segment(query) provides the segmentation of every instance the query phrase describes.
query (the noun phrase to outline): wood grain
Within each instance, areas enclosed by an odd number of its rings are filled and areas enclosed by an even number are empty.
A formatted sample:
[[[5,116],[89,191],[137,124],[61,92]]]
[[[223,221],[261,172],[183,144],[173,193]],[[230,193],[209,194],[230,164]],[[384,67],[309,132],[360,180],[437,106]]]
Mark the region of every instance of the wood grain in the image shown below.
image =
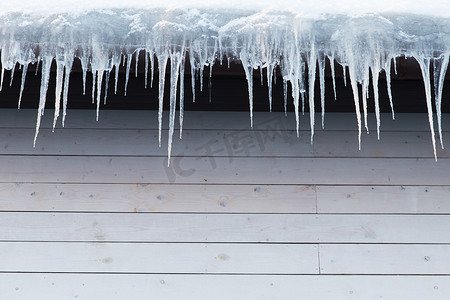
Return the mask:
[[[302,299],[331,299],[335,300],[362,299],[378,299],[397,300],[401,299],[416,300],[430,299],[437,300],[447,300],[450,293],[450,276],[364,276],[290,275],[197,275],[143,274],[62,274],[43,273],[31,274],[3,273],[0,277],[0,297],[11,300],[36,299],[54,300],[71,299],[89,300],[106,298],[112,300],[121,300],[131,298],[139,300],[151,298],[160,299],[209,299],[212,294],[218,300],[240,299],[259,300],[281,300],[297,298]]]
[[[317,245],[280,245],[224,244],[184,244],[114,243],[30,243],[24,242],[16,243],[0,242],[0,271],[15,272],[81,272],[134,273],[216,273],[299,274],[318,274]]]

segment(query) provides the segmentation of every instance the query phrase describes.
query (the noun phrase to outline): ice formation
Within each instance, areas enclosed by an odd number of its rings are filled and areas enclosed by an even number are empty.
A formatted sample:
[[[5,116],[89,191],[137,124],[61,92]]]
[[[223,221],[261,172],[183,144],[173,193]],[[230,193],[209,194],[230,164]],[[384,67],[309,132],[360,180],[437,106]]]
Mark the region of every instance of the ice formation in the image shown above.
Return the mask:
[[[423,76],[433,148],[436,157],[436,148],[432,101],[436,108],[439,137],[442,147],[441,110],[442,93],[450,52],[450,5],[447,0],[434,2],[432,6],[422,7],[418,1],[398,1],[394,4],[383,1],[375,3],[348,0],[336,5],[331,1],[319,0],[309,4],[298,1],[279,1],[275,7],[268,5],[269,1],[250,1],[244,4],[234,0],[213,2],[207,5],[196,0],[184,5],[181,1],[168,1],[164,4],[149,2],[129,1],[125,4],[115,1],[49,2],[44,6],[38,1],[23,0],[19,6],[11,1],[0,4],[1,90],[5,69],[12,70],[10,81],[15,80],[13,72],[17,64],[23,69],[19,99],[19,108],[29,64],[41,64],[42,76],[36,127],[35,144],[45,104],[52,62],[56,62],[56,94],[59,101],[55,101],[54,127],[58,119],[62,102],[62,124],[65,120],[70,75],[74,58],[81,61],[84,85],[87,71],[93,73],[92,98],[97,105],[97,116],[102,93],[102,82],[114,77],[116,93],[119,64],[126,64],[125,95],[133,54],[138,59],[140,52],[145,54],[145,84],[153,85],[153,70],[157,68],[159,75],[159,143],[161,144],[162,113],[165,84],[170,84],[170,96],[168,154],[170,158],[177,103],[179,107],[180,137],[183,120],[184,80],[185,67],[190,66],[191,84],[203,86],[203,72],[205,67],[235,61],[242,63],[248,84],[250,123],[253,123],[253,71],[266,72],[270,106],[272,105],[272,88],[276,72],[281,73],[286,105],[288,87],[292,90],[298,132],[300,114],[308,100],[310,111],[314,111],[314,84],[317,76],[319,82],[322,116],[322,126],[325,109],[324,88],[324,70],[326,60],[331,61],[333,85],[336,94],[334,62],[343,66],[345,81],[348,76],[353,92],[359,138],[364,124],[367,130],[367,104],[370,80],[373,85],[378,137],[380,125],[378,82],[380,73],[385,71],[388,84],[388,92],[392,108],[392,95],[390,89],[391,66],[399,56],[412,57],[419,63]],[[310,113],[311,141],[313,140],[315,119]],[[169,83],[165,82],[166,66],[170,71]]]

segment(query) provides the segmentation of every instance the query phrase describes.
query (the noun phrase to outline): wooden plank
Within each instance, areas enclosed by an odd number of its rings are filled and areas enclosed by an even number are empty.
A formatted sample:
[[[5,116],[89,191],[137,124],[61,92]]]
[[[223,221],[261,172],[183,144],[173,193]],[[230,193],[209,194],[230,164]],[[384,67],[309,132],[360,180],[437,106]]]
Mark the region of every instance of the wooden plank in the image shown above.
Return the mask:
[[[153,184],[50,184],[0,183],[0,211],[57,211],[112,212],[187,212],[191,213],[200,212],[223,213],[316,213],[315,187],[306,185],[175,185]]]
[[[319,157],[407,157],[434,158],[434,154],[432,144],[430,132],[397,132],[389,131],[381,133],[380,140],[377,139],[377,133],[372,131],[370,134],[362,134],[361,139],[361,150],[359,150],[358,139],[358,133],[351,131],[324,131],[315,133],[314,144],[314,156]],[[442,149],[438,144],[437,149],[437,158],[448,158],[450,155],[448,149]],[[444,141],[450,140],[450,133],[444,132],[443,137]]]
[[[317,200],[318,213],[382,213],[431,214],[450,214],[450,186],[445,186],[316,186]]]
[[[374,215],[325,215],[247,214],[228,215],[224,214],[184,214],[84,213],[12,213],[0,213],[0,240],[5,241],[98,241],[131,242],[221,242],[284,243],[400,243],[450,243],[450,216]]]
[[[35,129],[0,128],[0,154],[57,155],[135,155],[168,157],[167,142],[168,131],[164,130],[162,134],[162,141],[163,147],[159,147],[158,130],[110,129],[58,129],[54,132],[50,129],[41,129],[35,149],[33,146]],[[173,155],[197,156],[213,155],[217,157],[252,156],[284,156],[311,157],[313,153],[313,146],[310,142],[310,134],[302,131],[297,139],[296,131],[270,131],[248,130],[223,131],[203,130],[183,130],[183,139],[179,139],[178,135],[174,136],[173,147]]]
[[[173,155],[195,156],[214,155],[215,157],[254,156],[301,157],[416,157],[434,158],[430,136],[429,132],[385,132],[379,141],[375,134],[362,135],[362,147],[359,151],[357,131],[320,131],[315,134],[314,144],[310,144],[310,132],[300,131],[298,139],[295,131],[277,130],[221,130],[183,130],[184,138],[180,140],[176,135],[173,144]],[[56,129],[54,133],[49,129],[41,129],[36,147],[33,148],[34,129],[12,128],[0,128],[0,154],[69,155],[122,155],[167,156],[167,129],[162,134],[164,147],[158,147],[158,130],[116,129]],[[449,150],[438,147],[437,154],[439,158],[450,158]],[[444,140],[450,140],[450,133],[444,132]]]
[[[131,110],[101,110],[98,123],[95,110],[68,110],[65,126],[67,128],[78,128],[157,129],[158,125],[157,111]],[[183,129],[202,129],[206,128],[226,130],[243,129],[250,129],[249,112],[244,112],[185,111]],[[400,113],[396,114],[396,119],[392,121],[392,115],[384,112],[381,116],[381,132],[392,131],[429,131],[428,118],[426,114]],[[0,127],[13,128],[35,128],[37,110],[31,109],[0,109]],[[294,113],[288,113],[287,118],[284,113],[254,112],[254,127],[261,129],[280,128],[286,130],[295,130],[296,123]],[[354,131],[357,127],[355,113],[330,113],[325,114],[325,130],[350,130]],[[54,111],[47,108],[42,119],[41,128],[52,128]],[[300,117],[300,129],[310,131],[309,114]],[[442,114],[442,126],[445,131],[450,131],[450,119],[449,114]],[[368,118],[370,131],[376,131],[376,122],[374,113],[370,113]],[[164,128],[168,129],[168,111],[163,114]],[[323,130],[320,122],[316,122],[315,131]],[[316,121],[321,119],[320,113],[316,113]],[[62,127],[59,119],[57,127]]]
[[[174,157],[169,168],[165,159],[152,157],[114,157],[66,156],[62,157],[52,156],[32,156],[0,156],[0,164],[2,168],[0,175],[0,182],[34,182],[95,183],[166,183],[229,184],[348,184],[415,185],[447,185],[450,181],[450,159],[440,159],[437,163],[432,159],[371,159],[349,158],[279,158],[267,157],[263,159],[239,157],[230,158],[210,157]]]
[[[430,299],[437,300],[447,300],[450,293],[450,276],[326,276],[304,275],[200,275],[140,274],[134,275],[108,274],[28,274],[6,273],[0,275],[0,295],[3,299],[14,300],[33,299],[42,300],[78,299],[82,300],[101,299],[117,300],[130,299],[146,299],[150,297],[156,299],[208,299],[212,297],[216,300],[243,299],[253,300],[284,299],[331,299],[336,300],[359,299],[374,299],[397,300],[401,299],[416,300]]]
[[[321,274],[446,274],[450,274],[450,245],[384,245],[376,244],[372,245],[352,244],[324,244],[319,247],[320,256]]]
[[[87,272],[128,273],[213,273],[304,274],[318,274],[317,245],[290,245],[220,244],[154,244],[140,243],[136,244],[114,243],[16,243],[1,242],[0,247],[0,271],[15,272]]]

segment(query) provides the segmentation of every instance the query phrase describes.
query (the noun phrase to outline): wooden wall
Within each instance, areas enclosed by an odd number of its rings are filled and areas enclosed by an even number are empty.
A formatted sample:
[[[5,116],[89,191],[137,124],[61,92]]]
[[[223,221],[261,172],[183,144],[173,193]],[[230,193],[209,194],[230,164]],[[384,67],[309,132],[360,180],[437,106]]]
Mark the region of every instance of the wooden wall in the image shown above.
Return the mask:
[[[157,114],[153,111],[103,111],[97,124],[93,110],[69,111],[65,128],[51,132],[52,111],[46,111],[36,147],[32,148],[36,110],[0,110],[0,299],[244,299],[383,299],[434,300],[450,298],[450,152],[438,149],[438,162],[434,160],[426,114],[399,114],[393,122],[390,115],[383,115],[381,141],[377,140],[374,116],[370,116],[370,135],[363,133],[361,151],[358,150],[355,115],[332,113],[326,115],[324,131],[317,125],[314,144],[310,144],[308,115],[302,116],[300,136],[296,137],[293,113],[255,113],[253,130],[249,129],[248,112],[186,112],[183,139],[174,139],[172,163],[167,167],[167,128],[163,133],[163,147],[158,147]],[[444,142],[450,142],[450,115],[443,115]]]

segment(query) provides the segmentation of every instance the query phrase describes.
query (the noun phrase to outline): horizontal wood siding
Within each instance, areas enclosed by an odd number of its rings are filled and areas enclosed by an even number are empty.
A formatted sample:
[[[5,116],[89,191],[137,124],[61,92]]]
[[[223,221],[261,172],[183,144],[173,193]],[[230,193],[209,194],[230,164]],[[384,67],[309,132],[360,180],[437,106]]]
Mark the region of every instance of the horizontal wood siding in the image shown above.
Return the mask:
[[[369,116],[370,135],[362,134],[362,149],[358,150],[356,120],[353,114],[326,114],[324,131],[318,123],[312,145],[307,114],[301,119],[298,139],[293,114],[255,113],[253,129],[249,128],[249,113],[213,112],[186,112],[182,141],[175,137],[170,165],[167,167],[167,125],[163,130],[163,147],[158,147],[157,113],[152,111],[102,111],[99,122],[95,122],[95,111],[70,111],[64,129],[59,126],[52,132],[52,111],[46,110],[36,148],[32,148],[36,110],[0,110],[0,299],[219,299],[377,299],[446,300],[450,298],[450,152],[438,146],[438,161],[434,160],[427,116],[423,114],[398,114],[394,122],[391,115],[382,115],[381,137],[377,139],[374,115]],[[450,139],[450,117],[443,115],[444,142]]]

